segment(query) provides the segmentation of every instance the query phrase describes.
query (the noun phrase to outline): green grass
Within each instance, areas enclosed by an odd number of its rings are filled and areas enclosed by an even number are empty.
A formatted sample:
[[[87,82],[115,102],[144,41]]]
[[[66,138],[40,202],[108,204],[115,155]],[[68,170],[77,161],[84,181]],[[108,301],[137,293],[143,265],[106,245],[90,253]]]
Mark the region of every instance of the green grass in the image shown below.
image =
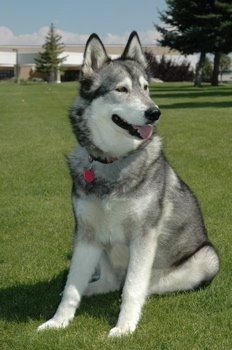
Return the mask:
[[[205,350],[203,349],[232,350],[232,287],[231,182],[232,175],[231,163],[232,99],[232,85],[213,87],[194,88],[189,84],[158,84],[151,87],[152,96],[163,112],[159,127],[159,133],[163,136],[166,154],[177,171],[193,189],[199,197],[210,236],[220,252],[221,260],[221,272],[211,286],[198,292],[177,294],[163,297],[155,296],[149,299],[145,307],[139,327],[133,336],[116,340],[108,340],[106,337],[109,330],[116,322],[120,303],[120,295],[116,293],[84,299],[75,319],[68,329],[57,331],[51,331],[37,334],[36,327],[53,314],[59,302],[70,260],[72,242],[73,222],[70,197],[71,183],[64,156],[71,151],[75,143],[67,117],[67,111],[77,91],[75,84],[50,85],[44,84],[17,85],[10,83],[0,83],[0,273],[1,277],[0,326],[1,350],[15,350],[116,349]]]

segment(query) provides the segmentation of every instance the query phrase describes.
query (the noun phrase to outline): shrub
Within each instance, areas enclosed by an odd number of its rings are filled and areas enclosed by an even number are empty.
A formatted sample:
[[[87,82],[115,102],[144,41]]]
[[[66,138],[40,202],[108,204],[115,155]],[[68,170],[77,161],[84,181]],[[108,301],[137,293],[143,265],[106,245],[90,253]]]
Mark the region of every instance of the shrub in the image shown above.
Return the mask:
[[[185,60],[180,63],[179,63],[167,58],[163,55],[159,61],[154,54],[152,52],[146,51],[145,54],[149,65],[149,69],[152,76],[153,77],[169,82],[180,81],[192,81],[194,76],[194,73],[190,65],[190,63]]]

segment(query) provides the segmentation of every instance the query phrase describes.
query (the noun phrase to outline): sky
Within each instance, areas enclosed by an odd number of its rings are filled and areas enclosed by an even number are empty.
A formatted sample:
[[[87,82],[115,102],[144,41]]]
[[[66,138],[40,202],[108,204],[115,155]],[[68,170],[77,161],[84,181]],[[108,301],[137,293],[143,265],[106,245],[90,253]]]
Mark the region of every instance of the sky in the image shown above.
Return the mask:
[[[96,32],[102,39],[105,44],[122,44],[126,42],[131,31],[136,30],[140,37],[142,44],[154,44],[159,35],[153,25],[160,23],[158,11],[162,11],[167,8],[164,0],[77,0],[0,0],[0,45],[40,45],[44,43],[44,39],[49,29],[50,23],[54,23],[58,33],[62,35],[63,42],[66,44],[84,44],[91,33]]]

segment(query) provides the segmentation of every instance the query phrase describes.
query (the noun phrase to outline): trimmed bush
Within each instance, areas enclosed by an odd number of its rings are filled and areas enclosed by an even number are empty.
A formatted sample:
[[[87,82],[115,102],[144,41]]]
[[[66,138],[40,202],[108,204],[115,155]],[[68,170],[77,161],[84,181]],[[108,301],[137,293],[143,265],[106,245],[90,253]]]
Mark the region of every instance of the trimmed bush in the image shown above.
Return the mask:
[[[172,82],[193,81],[194,75],[194,73],[189,62],[185,60],[180,63],[176,62],[175,62],[171,59],[166,58],[164,54],[159,61],[155,55],[154,56],[152,52],[147,51],[145,53],[147,60],[149,64],[149,69],[152,76],[152,77],[160,79],[167,82]]]

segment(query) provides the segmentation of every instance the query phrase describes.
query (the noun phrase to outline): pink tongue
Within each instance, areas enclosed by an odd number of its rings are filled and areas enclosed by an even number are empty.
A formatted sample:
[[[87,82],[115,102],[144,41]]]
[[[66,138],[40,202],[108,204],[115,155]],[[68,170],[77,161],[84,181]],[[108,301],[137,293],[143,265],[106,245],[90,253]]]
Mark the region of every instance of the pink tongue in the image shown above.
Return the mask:
[[[149,125],[142,125],[144,126],[136,125],[132,125],[135,130],[140,134],[141,138],[145,139],[149,139],[152,135],[153,131],[153,126],[148,124]]]

